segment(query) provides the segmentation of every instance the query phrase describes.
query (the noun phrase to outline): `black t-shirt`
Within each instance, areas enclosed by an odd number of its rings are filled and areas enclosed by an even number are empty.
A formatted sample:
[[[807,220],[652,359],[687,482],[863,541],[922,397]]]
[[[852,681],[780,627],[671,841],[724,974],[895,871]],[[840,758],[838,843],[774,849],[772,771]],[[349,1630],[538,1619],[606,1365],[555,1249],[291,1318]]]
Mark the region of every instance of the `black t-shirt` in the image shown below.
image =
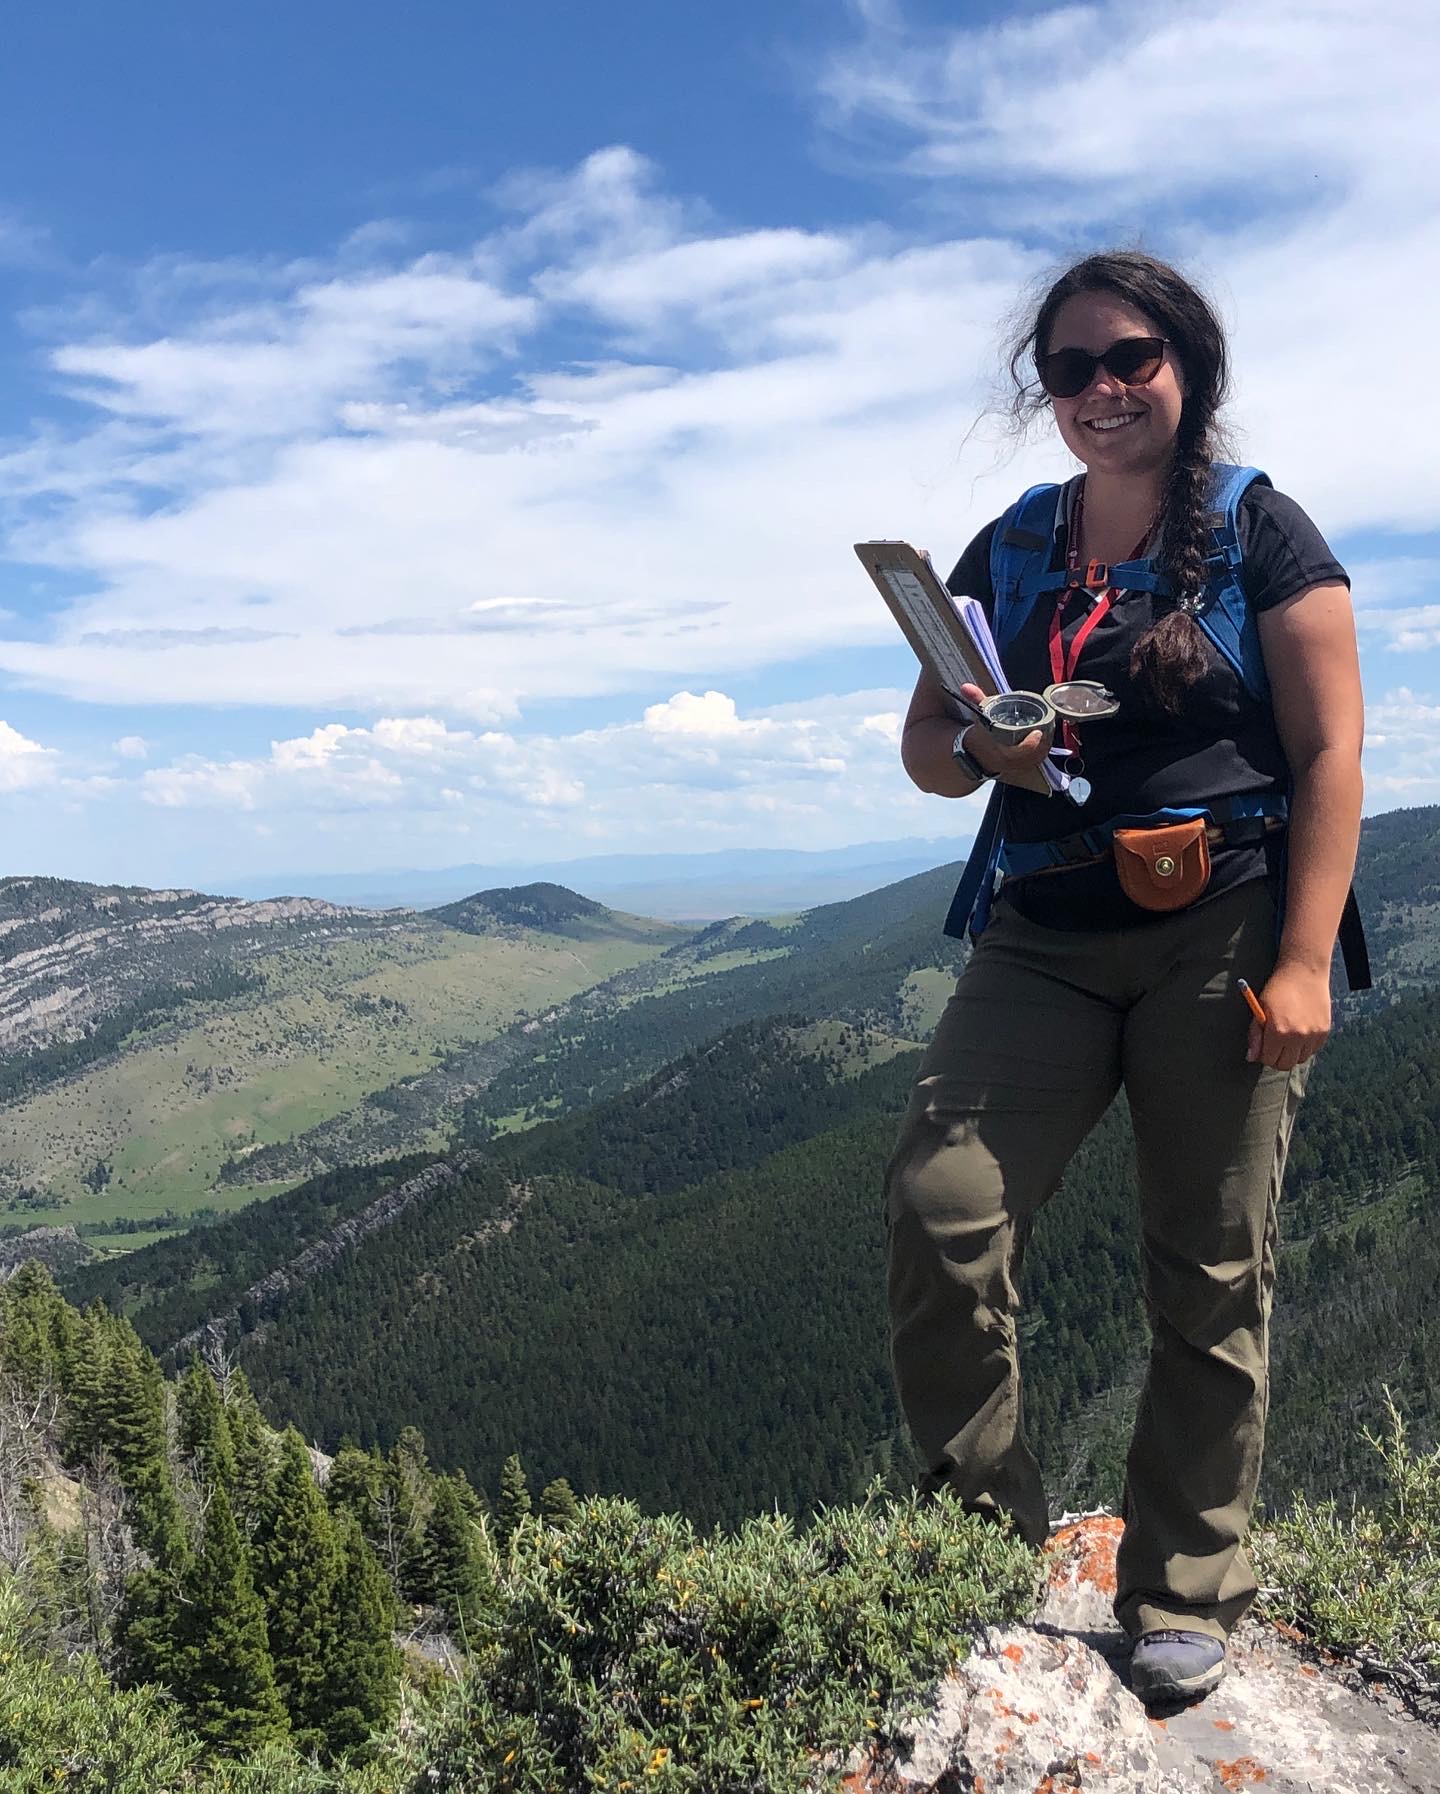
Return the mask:
[[[1165,808],[1202,805],[1212,799],[1284,789],[1289,772],[1269,705],[1250,696],[1230,664],[1204,639],[1210,669],[1189,692],[1179,717],[1161,711],[1129,677],[1132,645],[1166,607],[1149,593],[1123,593],[1089,634],[1072,676],[1102,682],[1121,702],[1118,715],[1080,727],[1084,769],[1092,790],[1084,806],[1007,786],[1005,796],[1005,836],[1016,843],[1056,840],[1118,815],[1148,815]],[[1246,601],[1260,613],[1320,583],[1349,580],[1314,524],[1293,500],[1268,486],[1253,484],[1239,502],[1237,524]],[[1005,882],[1002,895],[1030,920],[1050,927],[1109,930],[1159,918],[1126,898],[1109,857],[1095,864]],[[1003,656],[1006,673],[1013,688],[1040,691],[1052,681],[1047,635],[1054,607],[1042,597]],[[1216,848],[1206,899],[1275,869],[1274,841],[1264,847]],[[947,582],[952,595],[973,597],[992,613],[990,553],[995,521],[971,542]],[[1071,602],[1061,634],[1067,650],[1087,614],[1087,605]],[[1057,540],[1055,566],[1064,566],[1064,529]]]

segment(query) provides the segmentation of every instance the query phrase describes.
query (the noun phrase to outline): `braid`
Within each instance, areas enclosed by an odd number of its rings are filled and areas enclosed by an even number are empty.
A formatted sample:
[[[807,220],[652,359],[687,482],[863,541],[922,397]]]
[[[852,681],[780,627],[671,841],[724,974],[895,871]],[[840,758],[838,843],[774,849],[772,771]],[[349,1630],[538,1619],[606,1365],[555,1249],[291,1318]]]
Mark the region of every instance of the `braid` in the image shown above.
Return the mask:
[[[1208,540],[1209,482],[1208,419],[1183,417],[1164,500],[1164,527],[1159,558],[1177,591],[1173,607],[1157,620],[1132,647],[1129,672],[1163,711],[1178,715],[1187,691],[1202,677],[1209,666],[1204,639],[1193,617],[1204,591]]]

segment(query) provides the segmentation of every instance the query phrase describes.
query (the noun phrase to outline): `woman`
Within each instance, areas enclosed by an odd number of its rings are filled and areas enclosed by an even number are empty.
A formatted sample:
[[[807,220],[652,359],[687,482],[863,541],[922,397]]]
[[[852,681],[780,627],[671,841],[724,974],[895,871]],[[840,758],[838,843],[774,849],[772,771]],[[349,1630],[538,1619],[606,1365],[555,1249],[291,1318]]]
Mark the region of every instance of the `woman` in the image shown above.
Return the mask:
[[[1056,499],[1049,566],[1076,571],[1069,590],[1054,577],[1003,653],[1011,685],[1034,691],[1076,677],[1101,682],[1120,703],[1115,715],[1062,726],[1076,783],[1067,798],[1006,785],[1003,817],[1010,869],[928,1051],[887,1177],[893,1364],[903,1409],[929,1469],[921,1488],[949,1488],[968,1510],[1009,1518],[1033,1545],[1048,1536],[1047,1506],[1036,1461],[1024,1440],[1015,1344],[1016,1275],[1030,1226],[1078,1146],[1122,1085],[1133,1117],[1141,1195],[1142,1258],[1153,1345],[1127,1466],[1115,1614],[1134,1644],[1131,1685],[1147,1700],[1193,1699],[1220,1681],[1227,1637],[1257,1592],[1242,1544],[1262,1462],[1278,1186],[1307,1065],[1330,1031],[1329,964],[1356,857],[1361,801],[1362,696],[1347,577],[1304,512],[1263,480],[1246,489],[1235,514],[1245,604],[1254,615],[1269,693],[1252,691],[1205,630],[1217,414],[1227,385],[1224,337],[1210,306],[1174,269],[1136,252],[1088,256],[1053,284],[1011,359],[1018,417],[1048,404],[1062,440],[1085,469]],[[921,790],[955,797],[1040,764],[1053,746],[1048,733],[1009,746],[977,724],[958,731],[936,680],[922,672],[903,729],[902,764]],[[1151,908],[1157,858],[1139,832],[1122,861],[1105,825],[1117,817],[1163,822],[1201,807],[1210,879],[1182,908]],[[994,523],[966,549],[950,589],[993,606]],[[1105,587],[1108,566],[1148,559],[1164,576],[1160,591]],[[1238,979],[1256,992],[1266,1021],[1253,1020]]]

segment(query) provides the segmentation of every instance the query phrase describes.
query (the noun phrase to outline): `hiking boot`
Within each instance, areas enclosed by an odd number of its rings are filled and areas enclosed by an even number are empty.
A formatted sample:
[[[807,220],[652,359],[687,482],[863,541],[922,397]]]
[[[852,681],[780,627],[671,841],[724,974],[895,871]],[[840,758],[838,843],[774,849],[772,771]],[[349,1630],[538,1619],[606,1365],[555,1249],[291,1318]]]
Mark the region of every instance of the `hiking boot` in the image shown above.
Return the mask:
[[[1133,1692],[1146,1704],[1191,1701],[1215,1688],[1225,1673],[1225,1643],[1211,1635],[1187,1630],[1158,1629],[1145,1632],[1136,1640],[1131,1660],[1131,1684]]]

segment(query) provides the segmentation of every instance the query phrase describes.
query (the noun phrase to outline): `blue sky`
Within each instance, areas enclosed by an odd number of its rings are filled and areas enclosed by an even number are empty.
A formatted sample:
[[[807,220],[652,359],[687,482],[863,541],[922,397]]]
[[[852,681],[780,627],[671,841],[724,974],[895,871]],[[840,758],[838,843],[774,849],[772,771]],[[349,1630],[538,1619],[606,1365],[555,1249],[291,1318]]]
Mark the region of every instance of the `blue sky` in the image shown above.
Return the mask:
[[[1264,0],[995,7],[805,0],[791,5],[262,5],[92,4],[10,15],[0,91],[0,803],[6,870],[219,888],[243,876],[775,844],[813,847],[969,830],[971,808],[921,796],[899,774],[894,737],[914,669],[848,546],[862,536],[909,536],[946,560],[1027,481],[1071,471],[1053,439],[1011,445],[979,417],[994,390],[1002,319],[1057,256],[1100,242],[1135,239],[1190,266],[1215,294],[1233,332],[1238,448],[1308,507],[1354,573],[1369,705],[1369,808],[1440,800],[1440,491],[1420,359],[1381,360],[1424,328],[1440,269],[1440,130],[1429,89],[1440,29],[1429,6]]]

